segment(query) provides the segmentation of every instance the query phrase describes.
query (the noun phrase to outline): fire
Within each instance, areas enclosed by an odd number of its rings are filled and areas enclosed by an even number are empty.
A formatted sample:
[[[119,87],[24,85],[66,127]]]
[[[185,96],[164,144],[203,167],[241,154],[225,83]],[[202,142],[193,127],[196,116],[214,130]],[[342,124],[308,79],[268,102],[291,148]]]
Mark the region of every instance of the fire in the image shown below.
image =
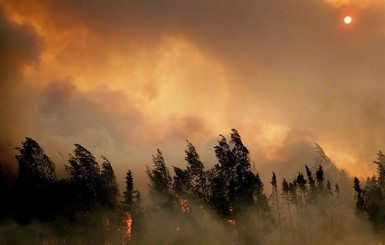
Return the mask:
[[[126,228],[126,235],[129,241],[130,239],[131,241],[132,227],[132,221],[133,221],[130,213],[127,212],[126,215],[126,217],[124,221],[123,221]]]
[[[182,211],[184,213],[189,213],[190,211],[190,207],[187,199],[180,199],[181,212]]]
[[[236,221],[233,219],[228,219],[228,224],[232,225],[233,227],[233,237],[232,244],[237,244],[238,236],[238,234],[236,226]]]
[[[229,218],[228,223],[232,225],[236,225],[236,221],[231,219],[230,220]]]

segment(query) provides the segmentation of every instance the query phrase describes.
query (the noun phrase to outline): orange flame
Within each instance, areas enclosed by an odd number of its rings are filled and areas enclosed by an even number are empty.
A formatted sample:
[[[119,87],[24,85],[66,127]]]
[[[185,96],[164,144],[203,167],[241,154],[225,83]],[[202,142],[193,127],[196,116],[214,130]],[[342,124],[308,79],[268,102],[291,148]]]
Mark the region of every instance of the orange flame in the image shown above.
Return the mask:
[[[235,244],[233,245],[237,244],[238,236],[238,234],[236,226],[236,221],[233,219],[228,219],[228,224],[232,225],[233,227],[233,237],[232,244]]]
[[[129,241],[130,239],[131,241],[132,227],[132,221],[133,221],[130,213],[126,212],[126,217],[124,221],[124,223],[126,230],[126,235]]]
[[[187,199],[180,199],[181,212],[182,211],[184,213],[189,213],[190,211],[190,207]]]
[[[230,220],[229,218],[228,223],[232,225],[236,225],[236,221],[231,219]]]

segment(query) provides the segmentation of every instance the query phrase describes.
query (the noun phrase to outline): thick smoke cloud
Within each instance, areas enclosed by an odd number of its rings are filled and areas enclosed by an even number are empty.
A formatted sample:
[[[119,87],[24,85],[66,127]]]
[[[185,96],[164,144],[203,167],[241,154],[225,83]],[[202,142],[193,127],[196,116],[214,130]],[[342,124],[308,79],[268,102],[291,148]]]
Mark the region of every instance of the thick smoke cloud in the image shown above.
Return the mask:
[[[219,133],[226,133],[231,128],[238,128],[250,150],[258,171],[266,171],[275,164],[298,162],[302,151],[305,157],[313,142],[321,144],[341,168],[346,168],[349,173],[371,175],[373,168],[370,163],[378,150],[384,149],[385,135],[381,122],[385,120],[385,110],[380,106],[383,93],[385,24],[383,1],[327,1],[283,0],[263,1],[129,1],[117,0],[108,2],[100,1],[3,1],[0,22],[2,40],[1,73],[1,139],[2,161],[11,162],[14,147],[26,136],[31,136],[42,144],[56,163],[63,166],[74,142],[83,144],[96,154],[106,155],[116,166],[121,178],[127,169],[134,168],[139,174],[151,160],[151,155],[158,147],[162,148],[170,164],[183,165],[184,138],[194,142],[207,164],[215,163],[212,148]],[[354,14],[356,22],[348,29],[339,22],[344,12]]]

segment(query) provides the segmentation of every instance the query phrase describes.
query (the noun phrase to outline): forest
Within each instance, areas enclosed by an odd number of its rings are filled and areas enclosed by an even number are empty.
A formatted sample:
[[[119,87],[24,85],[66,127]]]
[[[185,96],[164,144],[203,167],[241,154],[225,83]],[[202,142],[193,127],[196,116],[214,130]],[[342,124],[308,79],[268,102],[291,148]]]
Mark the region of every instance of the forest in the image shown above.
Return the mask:
[[[216,160],[211,169],[206,169],[194,145],[188,141],[185,153],[185,169],[167,165],[162,152],[159,148],[152,157],[152,165],[146,167],[149,200],[144,206],[141,193],[135,186],[135,179],[131,170],[127,169],[124,186],[120,189],[111,163],[104,155],[99,162],[93,154],[80,144],[76,144],[65,167],[69,178],[61,179],[57,177],[54,164],[35,140],[27,137],[15,150],[18,167],[17,178],[8,184],[5,168],[0,166],[0,244],[226,244],[259,244],[263,245],[290,244],[383,244],[385,236],[385,157],[380,150],[374,163],[377,167],[377,174],[362,182],[356,177],[352,179],[337,169],[318,144],[313,147],[320,161],[304,165],[295,176],[277,176],[273,171],[269,183],[263,183],[250,158],[250,154],[237,130],[231,129],[229,140],[221,134],[214,148]]]

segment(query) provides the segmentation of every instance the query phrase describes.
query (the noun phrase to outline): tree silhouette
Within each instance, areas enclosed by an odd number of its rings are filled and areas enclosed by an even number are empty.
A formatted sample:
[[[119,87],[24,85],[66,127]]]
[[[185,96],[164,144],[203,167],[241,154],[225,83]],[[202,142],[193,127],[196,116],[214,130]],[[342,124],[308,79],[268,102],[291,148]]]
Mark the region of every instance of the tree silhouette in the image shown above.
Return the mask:
[[[100,196],[100,201],[102,205],[110,209],[113,209],[117,207],[119,193],[117,181],[112,167],[111,164],[107,158],[103,156],[102,159],[103,159],[101,172],[100,176],[101,184],[101,189],[99,190]]]
[[[172,184],[172,179],[170,175],[169,171],[166,165],[162,152],[158,149],[156,154],[153,157],[153,168],[147,167],[146,172],[149,178],[150,183],[148,183],[151,201],[152,201],[153,208],[170,209],[174,208],[173,207]]]
[[[74,187],[76,191],[75,196],[75,204],[80,212],[89,212],[96,205],[99,200],[100,196],[98,195],[101,188],[100,167],[92,153],[85,148],[79,144],[75,144],[75,148],[72,155],[70,153],[69,164],[66,168],[70,175],[70,182]]]
[[[207,185],[207,178],[203,163],[201,161],[196,149],[191,142],[187,141],[187,148],[184,153],[186,154],[185,159],[187,162],[187,172],[189,176],[191,183],[191,196],[196,200],[200,200],[207,203],[208,194]]]
[[[128,170],[125,177],[126,181],[125,190],[123,194],[123,210],[122,219],[127,219],[128,216],[132,219],[131,232],[133,235],[131,239],[131,234],[128,240],[135,241],[140,241],[140,237],[137,235],[142,233],[143,227],[143,212],[141,206],[141,201],[140,192],[134,189],[134,183],[132,174],[131,170]],[[124,228],[127,230],[127,227]]]
[[[274,201],[274,204],[277,215],[278,222],[280,234],[280,237],[282,237],[282,224],[281,211],[279,199],[279,195],[277,183],[277,180],[275,172],[273,172],[271,183],[272,187],[272,197]]]
[[[309,193],[307,199],[310,200],[310,201],[314,199],[315,194],[316,190],[316,186],[314,178],[312,177],[312,173],[307,165],[305,165],[305,168],[309,185]]]
[[[355,208],[356,206],[356,212],[358,213],[362,213],[366,211],[366,206],[364,198],[364,192],[361,187],[359,179],[356,177],[354,177],[354,186],[356,202]]]
[[[291,201],[290,194],[290,188],[289,184],[286,180],[285,177],[282,183],[282,195],[285,200],[286,200],[288,213],[289,217],[290,226],[290,230],[293,237],[294,240],[294,228],[293,223],[292,214],[290,206]]]
[[[53,200],[49,197],[50,189],[56,180],[56,176],[54,164],[44,152],[44,151],[36,141],[27,137],[25,141],[23,142],[21,147],[14,148],[20,152],[15,157],[17,160],[19,168],[16,183],[16,187],[14,193],[14,200],[18,215],[21,223],[29,223],[33,218],[43,219],[47,219],[52,209]]]
[[[318,192],[322,194],[324,190],[324,180],[325,182],[324,172],[322,166],[323,165],[319,165],[319,166],[316,172],[317,188]]]
[[[372,178],[368,178],[364,191],[365,209],[371,222],[376,230],[383,230],[385,227],[385,216],[384,218],[385,210],[385,199],[384,194],[378,180],[374,177]]]
[[[32,185],[36,187],[46,186],[54,182],[56,179],[55,167],[53,163],[49,158],[44,152],[44,151],[36,141],[31,138],[26,137],[26,141],[22,142],[22,147],[16,147],[15,149],[19,151],[19,154],[15,156],[18,162],[19,166],[18,176],[17,178],[18,182],[24,184],[28,185]]]
[[[191,177],[188,170],[181,170],[183,169],[177,167],[173,167],[174,169],[175,175],[173,178],[173,189],[176,195],[177,195],[182,198],[187,198],[192,197],[193,192],[192,189],[192,184]]]
[[[385,157],[384,155],[380,150],[377,155],[378,155],[378,157],[376,161],[373,163],[377,165],[377,171],[378,177],[377,175],[378,181],[378,183],[384,192],[385,192]]]

